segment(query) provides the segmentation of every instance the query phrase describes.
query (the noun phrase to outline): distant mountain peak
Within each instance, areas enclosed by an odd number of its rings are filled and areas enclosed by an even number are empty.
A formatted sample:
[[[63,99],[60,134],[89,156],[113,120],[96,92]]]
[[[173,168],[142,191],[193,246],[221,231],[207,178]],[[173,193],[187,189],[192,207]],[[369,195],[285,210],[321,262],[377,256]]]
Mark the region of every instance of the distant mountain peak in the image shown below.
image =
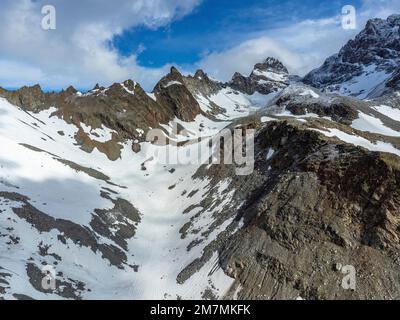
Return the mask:
[[[177,75],[182,76],[182,75],[179,71],[175,66],[172,66],[170,69],[170,74],[173,75]]]
[[[251,95],[257,92],[263,94],[267,94],[285,88],[289,83],[289,73],[286,67],[278,60],[272,57],[268,57],[262,62],[255,64],[255,65],[249,77],[244,77],[241,73],[237,72],[233,75],[231,82],[228,83],[228,86]]]
[[[304,77],[304,82],[327,91],[362,98],[367,98],[371,93],[385,92],[385,82],[391,77],[398,67],[400,63],[400,15],[393,15],[385,19],[372,19],[367,22],[365,28],[353,39],[347,42],[338,53],[328,58],[321,67],[312,71]],[[365,86],[359,83],[364,82]]]
[[[272,71],[276,71],[284,73],[289,73],[287,69],[283,64],[282,62],[277,59],[272,57],[268,57],[264,62],[260,63],[258,63],[255,65],[253,70],[257,70],[266,71],[270,70]]]
[[[195,77],[199,79],[200,80],[205,79],[203,78],[208,78],[208,75],[201,69],[199,69],[195,72],[194,77]]]

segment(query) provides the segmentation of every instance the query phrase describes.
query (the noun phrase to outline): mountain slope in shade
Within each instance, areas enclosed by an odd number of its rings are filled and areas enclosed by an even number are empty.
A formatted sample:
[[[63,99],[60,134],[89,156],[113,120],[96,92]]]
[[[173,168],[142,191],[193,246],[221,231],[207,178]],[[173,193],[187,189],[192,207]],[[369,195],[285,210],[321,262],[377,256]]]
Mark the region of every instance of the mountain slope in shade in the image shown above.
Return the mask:
[[[394,76],[399,73],[400,57],[400,15],[392,15],[385,20],[381,19],[375,19],[369,20],[365,28],[356,36],[354,40],[350,40],[340,51],[339,53],[327,59],[321,67],[311,72],[304,77],[304,82],[311,85],[328,91],[360,98],[375,97],[391,91],[394,87],[398,86],[398,77]]]
[[[158,83],[152,93],[147,93],[136,83],[130,80],[104,88],[98,86],[84,94],[70,88],[60,93],[45,93],[37,86],[14,91],[0,90],[0,284],[0,298],[11,299],[221,299],[293,299],[394,298],[398,296],[400,220],[400,97],[396,92],[370,100],[334,95],[300,83],[292,84],[286,68],[277,60],[270,58],[256,65],[251,75],[241,82],[221,83],[210,78],[200,69],[194,75],[184,76],[175,68]],[[208,164],[209,158],[222,152],[220,148],[210,148],[210,142],[219,132],[238,129],[255,130],[254,170],[248,175],[237,175],[240,164]],[[340,265],[354,264],[360,275],[355,292],[341,289]],[[58,286],[53,291],[42,287],[42,269],[46,265],[55,268]],[[146,133],[152,128],[159,128],[170,143],[162,145],[146,141]],[[166,161],[166,153],[181,161],[177,164]],[[243,148],[244,140],[235,147]]]
[[[106,88],[98,86],[86,93],[80,93],[71,87],[60,93],[44,93],[39,86],[25,87],[16,91],[0,90],[0,138],[3,152],[0,156],[0,294],[2,298],[69,299],[111,298],[132,299],[175,299],[179,298],[194,299],[223,297],[233,281],[218,266],[217,240],[221,236],[226,237],[237,230],[238,222],[234,220],[235,208],[231,204],[232,192],[224,192],[231,180],[212,179],[196,172],[209,157],[206,153],[192,164],[168,164],[163,157],[167,152],[181,158],[191,153],[194,158],[200,143],[207,150],[209,140],[235,118],[241,116],[252,107],[251,97],[227,88],[211,80],[201,70],[193,76],[184,77],[174,68],[156,86],[153,93],[145,93],[136,82],[129,80]],[[156,146],[145,141],[146,133],[152,128],[159,128],[173,141],[181,145]],[[57,272],[57,289],[53,291],[41,287],[43,265],[52,266]],[[202,258],[204,247],[215,247],[206,259]],[[196,144],[182,145],[186,142],[200,137],[204,140]]]

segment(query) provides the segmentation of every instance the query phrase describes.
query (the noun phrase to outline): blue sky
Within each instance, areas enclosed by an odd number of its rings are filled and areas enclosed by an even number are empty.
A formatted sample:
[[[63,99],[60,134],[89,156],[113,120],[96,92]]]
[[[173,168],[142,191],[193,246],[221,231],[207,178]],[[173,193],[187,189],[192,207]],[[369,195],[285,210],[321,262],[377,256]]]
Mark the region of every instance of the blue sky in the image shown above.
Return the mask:
[[[1,0],[0,21],[0,86],[12,88],[39,83],[44,89],[59,90],[71,85],[83,90],[89,89],[97,83],[105,86],[128,79],[134,79],[150,92],[158,80],[167,73],[171,65],[175,65],[184,73],[192,73],[198,68],[202,68],[213,77],[223,81],[229,80],[235,70],[247,75],[255,64],[270,56],[280,59],[293,74],[303,75],[322,64],[327,57],[339,51],[342,46],[362,29],[369,18],[384,18],[393,13],[400,13],[400,0],[394,0],[251,0],[245,1],[231,0],[92,0],[68,1],[64,0]],[[344,30],[341,26],[341,8],[349,4],[356,7],[358,24],[356,30]],[[44,17],[41,11],[43,6],[49,3],[55,7],[57,20],[56,30],[43,30],[40,23]]]
[[[181,65],[188,65],[196,63],[206,53],[212,51],[222,51],[238,44],[248,39],[251,35],[265,32],[297,23],[306,19],[320,19],[334,16],[340,13],[343,6],[350,2],[346,0],[327,1],[313,0],[293,1],[287,0],[206,0],[194,9],[192,13],[182,19],[156,29],[141,26],[133,28],[114,38],[112,43],[123,56],[138,52],[138,62],[142,65],[148,67],[160,67],[171,62]],[[357,9],[362,4],[358,1],[351,1]]]

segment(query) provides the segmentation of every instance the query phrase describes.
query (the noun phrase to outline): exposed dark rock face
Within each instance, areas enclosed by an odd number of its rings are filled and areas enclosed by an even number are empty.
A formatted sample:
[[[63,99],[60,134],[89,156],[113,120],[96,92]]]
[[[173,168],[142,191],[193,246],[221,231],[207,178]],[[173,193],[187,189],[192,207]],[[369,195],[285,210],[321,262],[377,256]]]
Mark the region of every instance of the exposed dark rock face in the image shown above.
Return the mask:
[[[57,115],[61,117],[66,121],[78,125],[82,122],[94,129],[103,125],[114,130],[118,133],[120,139],[143,139],[136,129],[141,129],[146,132],[149,127],[158,127],[160,123],[166,123],[174,116],[170,110],[154,101],[138,84],[128,80],[121,84],[117,83],[106,89],[94,89],[89,94],[80,96],[75,96],[71,99],[61,101],[57,101],[58,110]]]
[[[277,107],[278,109],[291,111],[290,112],[295,115],[316,114],[321,117],[329,117],[334,121],[345,124],[351,124],[358,116],[358,110],[369,107],[367,103],[353,98],[347,97],[328,95],[324,94],[313,88],[302,85],[292,85],[281,93],[270,103],[271,107]],[[307,92],[311,92],[311,94],[307,94]]]
[[[172,111],[158,104],[146,94],[144,90],[136,83],[131,80],[128,80],[123,83],[116,83],[108,88],[101,87],[97,85],[90,91],[86,94],[80,94],[72,87],[58,93],[44,93],[38,84],[32,87],[24,87],[15,91],[8,91],[0,88],[0,95],[8,100],[13,104],[18,106],[26,110],[36,112],[47,109],[54,106],[58,109],[56,113],[69,123],[80,125],[81,122],[95,129],[105,125],[117,131],[124,137],[134,138],[136,128],[152,126],[156,127],[161,123],[167,123],[173,115]]]
[[[106,154],[111,161],[119,158],[122,147],[121,143],[129,139],[137,142],[131,145],[134,152],[141,151],[138,142],[143,142],[149,129],[156,128],[171,121],[176,117],[184,121],[191,121],[202,112],[199,105],[185,84],[193,88],[199,85],[199,89],[209,93],[213,90],[218,90],[219,84],[213,82],[204,74],[199,71],[195,77],[184,78],[174,67],[170,73],[159,82],[155,89],[155,99],[147,94],[138,83],[128,80],[122,83],[116,83],[107,88],[96,85],[92,90],[85,94],[80,93],[72,86],[58,93],[52,92],[43,92],[39,85],[24,87],[15,91],[10,91],[0,88],[0,97],[4,97],[11,103],[25,110],[36,113],[53,107],[57,110],[52,114],[74,125],[79,129],[74,138],[84,151],[91,152],[95,148]],[[115,131],[110,141],[99,142],[88,135],[82,127],[82,123],[94,130],[103,126]],[[203,75],[202,81],[198,78]]]
[[[37,85],[30,87],[23,87],[15,91],[10,91],[0,88],[0,96],[7,99],[13,104],[20,107],[23,107],[38,111],[47,108],[46,103],[47,95],[44,93],[39,85]]]
[[[68,299],[81,300],[81,293],[87,290],[84,283],[68,278],[60,279],[55,279],[55,290],[49,289],[43,289],[42,285],[42,281],[44,276],[40,267],[39,267],[33,263],[28,263],[26,266],[26,272],[30,283],[37,291],[49,294],[50,293],[54,293],[63,298]],[[29,297],[17,295],[17,299],[22,300],[30,299]],[[57,276],[59,278],[62,276],[61,274]]]
[[[120,247],[115,246],[98,242],[98,237],[93,231],[88,228],[66,220],[60,219],[56,219],[40,211],[31,205],[27,197],[17,193],[0,192],[0,197],[9,200],[21,203],[21,207],[12,208],[15,215],[29,223],[41,233],[47,233],[54,229],[60,232],[58,240],[65,244],[68,239],[81,246],[88,247],[94,252],[100,252],[103,258],[109,260],[110,264],[122,269],[126,267],[126,246],[125,239],[133,237],[135,230],[135,223],[140,221],[139,213],[128,203],[122,199],[118,199],[115,203],[114,209],[108,211],[102,210],[98,210],[93,218],[91,225],[96,232],[115,241]],[[110,229],[111,221],[120,220],[123,217],[127,217],[132,224],[122,223],[117,233],[113,237],[101,231]],[[125,231],[129,228],[129,232]]]
[[[304,81],[320,87],[321,91],[300,83],[298,78],[290,76],[285,66],[273,57],[255,65],[249,77],[236,73],[229,83],[221,83],[212,79],[201,69],[192,76],[184,76],[175,68],[158,82],[152,94],[148,94],[132,80],[114,84],[107,88],[97,85],[84,95],[71,86],[60,93],[45,93],[39,86],[25,87],[15,91],[0,90],[0,95],[34,117],[37,112],[54,107],[53,115],[78,128],[74,138],[83,151],[92,152],[95,148],[107,155],[110,160],[118,160],[125,142],[129,141],[133,153],[140,153],[148,147],[143,143],[148,130],[168,123],[176,117],[190,123],[200,114],[208,116],[217,131],[217,121],[212,122],[213,112],[217,113],[225,106],[210,101],[208,113],[203,112],[196,98],[207,98],[223,90],[221,96],[238,104],[232,97],[236,95],[253,103],[246,95],[275,93],[266,107],[249,116],[232,121],[226,129],[254,129],[256,133],[254,172],[245,176],[236,175],[235,165],[201,165],[191,168],[195,173],[191,178],[185,172],[177,178],[182,166],[162,168],[167,175],[160,175],[165,191],[179,198],[178,216],[182,208],[182,220],[174,218],[171,253],[179,248],[193,255],[191,260],[185,258],[186,266],[173,275],[179,284],[184,284],[218,253],[218,260],[210,273],[220,268],[236,281],[225,298],[259,299],[400,299],[400,157],[382,152],[373,152],[320,133],[329,128],[340,130],[344,134],[377,145],[378,141],[400,149],[400,137],[358,130],[351,126],[361,113],[374,116],[381,128],[400,131],[400,122],[378,111],[375,107],[383,104],[399,108],[400,96],[392,91],[400,89],[400,55],[399,38],[400,16],[392,16],[385,20],[376,19],[369,21],[364,31],[344,47],[339,54],[329,58],[321,68],[309,74]],[[15,146],[43,153],[77,172],[106,183],[99,195],[109,201],[109,206],[91,210],[85,226],[38,210],[38,205],[23,193],[23,189],[0,177],[0,199],[9,220],[17,219],[42,235],[57,234],[46,241],[40,238],[31,253],[36,256],[23,262],[23,270],[34,290],[50,294],[40,285],[43,278],[40,266],[47,259],[60,264],[68,251],[51,251],[53,244],[62,245],[68,250],[70,244],[91,254],[100,255],[116,275],[119,270],[137,272],[142,266],[131,265],[131,258],[137,256],[134,238],[142,235],[136,232],[142,217],[135,205],[126,200],[131,194],[122,195],[107,186],[137,191],[132,184],[142,182],[152,173],[157,184],[159,171],[152,169],[156,157],[144,160],[136,155],[138,171],[120,178],[128,187],[114,185],[112,175],[121,168],[111,167],[106,175],[100,166],[92,168],[63,158],[36,146],[16,141]],[[364,74],[365,68],[374,65],[374,72],[388,72],[389,78],[374,91],[380,97],[369,101],[329,94],[322,92]],[[88,289],[85,283],[60,275],[56,295],[65,298],[80,299]],[[342,288],[343,267],[349,265],[356,269],[356,290]],[[0,266],[0,296],[9,292],[12,274]],[[6,233],[0,235],[6,239],[6,248],[20,245],[21,233],[12,233],[14,226],[10,225]],[[110,141],[99,142],[87,128],[92,130],[106,127],[112,130]],[[216,298],[215,292],[213,288],[202,291],[203,298]],[[153,190],[149,183],[138,196],[147,197]],[[267,124],[262,123],[261,116],[272,116]],[[58,131],[51,143],[67,133]],[[225,140],[215,154],[223,155]],[[15,298],[26,299],[30,298],[15,291]],[[201,180],[206,186],[189,185]],[[184,132],[184,124],[179,124],[178,133]],[[194,144],[204,138],[190,138]],[[176,146],[180,147],[188,141],[179,141]],[[296,116],[313,114],[307,119]],[[146,248],[141,242],[137,250]],[[205,123],[195,123],[200,129]],[[148,201],[159,201],[149,196]]]
[[[400,68],[398,68],[393,74],[391,78],[387,81],[386,86],[394,90],[395,91],[400,91]]]
[[[159,103],[167,107],[174,112],[175,115],[181,120],[189,122],[194,120],[196,116],[200,114],[201,112],[200,106],[189,90],[185,86],[183,77],[176,68],[172,67],[170,73],[159,81],[159,82],[154,89],[154,93]]]
[[[223,84],[217,81],[210,79],[208,75],[202,70],[197,70],[193,77],[190,75],[186,77],[183,77],[183,81],[189,91],[193,94],[201,94],[205,96],[209,96],[216,93],[223,88]]]
[[[338,91],[341,87],[343,83],[351,80],[359,76],[367,76],[374,72],[383,72],[387,74],[388,79],[398,67],[400,60],[400,15],[391,15],[387,20],[377,19],[369,20],[364,30],[357,35],[354,40],[351,40],[341,49],[339,53],[327,59],[321,67],[311,72],[305,76],[304,81],[306,83],[319,88],[324,88],[330,91]],[[349,92],[356,95],[363,94],[368,94],[368,92]],[[384,85],[378,82],[374,86]],[[374,78],[369,81],[377,81]]]
[[[254,94],[256,92],[263,94],[268,94],[284,88],[289,84],[289,73],[285,66],[279,61],[273,58],[267,58],[263,63],[259,63],[255,65],[253,70],[249,77],[244,76],[239,73],[234,73],[232,80],[228,83],[226,85],[234,89],[250,95]]]
[[[225,271],[236,280],[238,298],[249,299],[295,299],[299,297],[306,299],[372,299],[399,298],[400,287],[398,279],[399,272],[400,206],[400,176],[399,157],[391,155],[371,152],[327,138],[317,133],[287,122],[271,122],[259,131],[256,140],[256,169],[253,176],[264,175],[264,179],[255,179],[245,204],[239,211],[238,219],[244,219],[244,228],[222,244],[220,251],[220,262]],[[344,275],[340,271],[339,265],[353,265],[356,270],[356,291],[346,290],[341,286]],[[274,150],[273,156],[267,159],[266,155],[269,148]],[[247,177],[245,181],[251,181],[251,177]]]
[[[253,77],[263,77],[259,75],[256,73],[258,72],[268,71],[273,72],[279,74],[283,74],[285,75],[289,73],[286,67],[278,60],[274,58],[270,57],[265,60],[265,61],[261,63],[257,63],[254,67],[252,74]]]
[[[2,296],[3,296],[7,288],[9,288],[9,283],[7,280],[7,278],[11,277],[11,274],[5,270],[0,266],[0,300],[3,300]]]

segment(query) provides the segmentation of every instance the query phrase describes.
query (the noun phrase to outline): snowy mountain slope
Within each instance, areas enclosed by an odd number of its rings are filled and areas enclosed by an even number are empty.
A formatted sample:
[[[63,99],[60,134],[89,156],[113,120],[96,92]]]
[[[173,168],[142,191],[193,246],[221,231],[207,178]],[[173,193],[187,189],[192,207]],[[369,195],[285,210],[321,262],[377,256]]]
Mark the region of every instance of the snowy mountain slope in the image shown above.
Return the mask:
[[[228,86],[234,89],[250,95],[255,94],[253,93],[269,94],[284,88],[289,84],[289,73],[285,66],[281,62],[274,58],[268,58],[263,62],[255,65],[250,75],[247,78],[239,73],[234,74],[231,81],[227,83]]]
[[[210,79],[206,73],[202,70],[198,70],[194,76],[183,77],[183,81],[193,96],[198,102],[203,112],[209,116],[219,120],[223,120],[227,121],[246,116],[267,105],[272,98],[289,84],[289,74],[287,70],[280,61],[273,58],[268,58],[263,62],[255,65],[249,77],[245,77],[236,73],[230,82],[223,83]]]
[[[276,119],[295,119],[304,123],[310,123],[310,127],[314,128],[319,127],[321,132],[329,136],[334,136],[345,142],[356,145],[362,145],[368,150],[387,152],[399,155],[400,139],[400,122],[397,116],[399,108],[382,105],[377,105],[378,101],[362,101],[347,97],[343,97],[332,94],[327,94],[306,85],[296,84],[288,87],[278,94],[269,104],[266,108],[259,112],[266,119],[273,117]]]
[[[152,93],[147,93],[135,82],[130,80],[104,88],[98,86],[85,94],[70,88],[60,93],[45,93],[37,86],[14,91],[0,90],[0,287],[0,299],[145,299],[286,298],[363,297],[372,292],[373,297],[391,296],[398,287],[385,284],[398,272],[392,252],[398,249],[399,182],[400,130],[399,96],[394,92],[369,101],[336,95],[299,83],[291,84],[286,68],[276,59],[269,59],[256,65],[251,75],[242,82],[221,83],[211,79],[201,69],[191,76],[184,76],[175,68],[158,82]],[[208,164],[209,157],[221,155],[221,146],[210,148],[210,143],[224,129],[231,131],[238,128],[255,130],[255,149],[254,170],[247,175],[237,175],[238,164]],[[366,260],[368,250],[390,272],[389,276],[369,265],[364,268],[366,282],[360,284],[361,290],[349,296],[333,286],[330,292],[325,291],[324,282],[337,280],[330,265],[350,258],[356,265]],[[56,289],[45,289],[41,284],[47,267],[56,272]],[[166,138],[169,143],[151,143],[145,138],[151,129],[159,129],[160,139]],[[377,287],[368,282],[372,273],[378,276]],[[316,246],[321,256],[314,256]]]
[[[305,83],[325,90],[329,92],[334,92],[363,99],[369,97],[377,97],[381,95],[392,91],[398,84],[398,79],[397,75],[400,61],[400,15],[392,15],[385,20],[379,19],[375,19],[369,20],[364,30],[359,33],[354,40],[350,40],[340,51],[339,53],[327,59],[323,65],[319,68],[310,72],[304,79]]]
[[[259,124],[255,140],[255,172],[245,180],[254,188],[239,213],[244,226],[225,242],[220,251],[220,264],[227,274],[236,279],[228,295],[229,298],[244,299],[336,300],[349,299],[398,299],[400,290],[397,279],[400,271],[398,263],[399,235],[398,229],[400,190],[399,155],[376,152],[376,145],[365,138],[361,141],[361,132],[348,131],[348,126],[319,118],[288,119],[284,118],[275,119],[264,117],[265,124]],[[343,277],[341,270],[343,265],[353,266],[357,273],[357,290],[344,290],[341,285]]]
[[[232,179],[216,180],[196,173],[212,153],[207,154],[209,139],[229,124],[231,120],[258,107],[249,96],[224,88],[210,96],[196,96],[203,109],[191,113],[182,108],[168,123],[158,125],[170,139],[180,143],[179,147],[174,145],[158,146],[144,141],[145,133],[151,128],[132,122],[134,134],[128,138],[128,125],[115,125],[124,109],[130,110],[133,97],[143,97],[140,86],[133,82],[126,82],[106,88],[96,87],[84,95],[71,88],[59,95],[42,93],[40,88],[26,88],[19,92],[2,92],[9,100],[22,102],[20,106],[14,105],[4,98],[0,98],[0,137],[2,145],[0,183],[1,215],[1,249],[0,257],[2,298],[11,299],[16,298],[53,299],[63,298],[82,299],[96,298],[141,299],[197,299],[223,296],[233,282],[218,266],[218,253],[209,249],[220,235],[233,233],[239,224],[234,219],[237,203],[232,203],[233,190],[225,192]],[[166,79],[168,86],[163,86],[161,81],[154,94],[147,94],[161,109],[169,110],[163,99],[174,99],[175,95],[190,96],[189,91],[177,91],[184,81],[174,68]],[[42,289],[43,266],[51,266],[57,272],[57,289],[53,291]],[[207,113],[211,100],[225,111],[210,118]],[[165,161],[165,154],[185,160],[184,164],[174,165]],[[96,101],[113,101],[114,111],[108,111]],[[119,150],[116,157],[110,158],[108,144]],[[98,124],[99,112],[106,114],[110,120]],[[172,75],[179,78],[182,83],[172,83],[167,79]],[[200,138],[201,142],[182,146],[183,142]],[[200,159],[197,158],[199,147],[203,148]],[[131,147],[136,144],[140,146],[136,151]],[[207,260],[203,257],[207,246]],[[85,104],[90,104],[92,109],[86,109]],[[192,114],[192,121],[185,117]],[[268,99],[259,94],[257,98]],[[164,93],[164,89],[175,89]],[[91,113],[94,107],[97,113]]]
[[[97,150],[87,154],[74,145],[73,135],[79,129],[55,117],[49,117],[52,109],[32,115],[19,109],[1,99],[1,140],[2,144],[1,167],[2,228],[2,251],[0,262],[1,268],[17,272],[6,279],[5,297],[10,298],[13,294],[39,298],[65,297],[98,298],[158,298],[171,297],[200,298],[213,279],[217,288],[223,289],[230,282],[217,273],[207,277],[208,269],[200,272],[196,281],[180,286],[175,283],[178,272],[199,255],[202,245],[188,253],[186,247],[194,240],[190,237],[182,241],[179,231],[192,214],[182,215],[183,211],[201,199],[208,191],[207,180],[200,180],[196,183],[191,178],[199,165],[168,168],[155,160],[148,161],[147,155],[153,153],[151,145],[143,145],[143,152],[135,155],[130,149],[129,144],[125,145],[120,159],[113,163]],[[43,295],[28,284],[37,282],[41,275],[41,265],[45,262],[52,266],[57,261],[56,269],[70,283],[65,290],[54,295]],[[16,214],[14,208],[32,206],[30,214],[45,215],[49,225],[42,228],[42,222],[21,214]],[[202,217],[202,231],[206,230],[213,218]],[[190,194],[194,185],[198,186],[198,194],[190,198],[182,193]],[[90,239],[87,246],[79,237],[85,232]],[[115,252],[103,252],[102,245],[112,248]],[[130,207],[133,212],[125,212],[118,207]],[[215,133],[224,123],[215,123]],[[65,243],[55,240],[61,236],[65,238]],[[71,231],[68,225],[73,223],[75,227]],[[223,183],[218,191],[223,192]],[[169,203],[167,212],[164,204]],[[60,130],[64,132],[62,136],[58,134]],[[15,243],[9,239],[18,239]],[[119,219],[119,214],[126,215]],[[126,232],[123,228],[132,229]]]

